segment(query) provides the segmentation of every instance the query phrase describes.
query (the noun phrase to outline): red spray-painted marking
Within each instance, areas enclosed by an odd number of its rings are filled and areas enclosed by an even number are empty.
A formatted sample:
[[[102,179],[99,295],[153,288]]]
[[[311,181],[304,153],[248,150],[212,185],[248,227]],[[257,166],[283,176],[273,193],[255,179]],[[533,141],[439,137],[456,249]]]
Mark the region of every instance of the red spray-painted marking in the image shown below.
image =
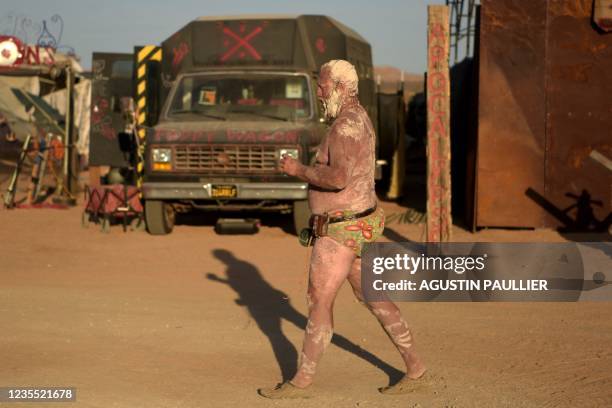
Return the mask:
[[[235,33],[227,27],[223,27],[223,32],[228,36],[236,41],[235,45],[224,54],[220,59],[223,62],[227,61],[229,58],[239,50],[244,49],[254,58],[258,61],[262,59],[261,55],[257,51],[250,43],[252,39],[263,31],[263,27],[258,26],[250,33],[244,37],[241,37]],[[239,55],[243,57],[246,55],[243,50]],[[241,32],[245,30],[241,30]]]
[[[195,142],[197,141],[207,143],[221,142],[242,143],[266,143],[289,144],[296,144],[299,140],[299,134],[297,130],[287,131],[276,131],[272,132],[260,131],[249,131],[227,130],[225,134],[216,134],[212,131],[190,130],[181,131],[172,129],[159,129],[155,131],[155,141],[159,142],[163,141],[168,142]]]
[[[322,54],[323,53],[326,51],[326,44],[324,39],[320,37],[316,39],[315,46],[318,52]]]
[[[172,66],[175,68],[182,62],[185,57],[189,52],[189,48],[187,44],[185,42],[181,42],[178,47],[174,48],[173,49],[173,53]]]
[[[99,97],[94,100],[94,106],[98,108],[93,110],[91,115],[92,125],[92,131],[101,135],[108,140],[115,140],[116,138],[115,130],[112,125],[112,118],[109,112],[109,101],[105,98]]]
[[[230,142],[255,143],[259,142],[266,143],[284,143],[288,144],[297,143],[298,139],[298,131],[292,131],[261,132],[249,131],[237,131],[227,130],[227,141]]]

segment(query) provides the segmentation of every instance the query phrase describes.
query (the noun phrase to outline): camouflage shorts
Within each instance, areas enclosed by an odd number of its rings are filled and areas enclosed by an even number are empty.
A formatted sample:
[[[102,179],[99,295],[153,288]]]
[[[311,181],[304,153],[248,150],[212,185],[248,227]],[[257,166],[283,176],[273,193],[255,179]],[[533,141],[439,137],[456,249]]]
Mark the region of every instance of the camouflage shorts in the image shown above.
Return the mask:
[[[339,243],[353,249],[357,256],[360,258],[364,243],[373,242],[381,236],[384,229],[384,222],[385,218],[383,209],[379,207],[371,215],[353,220],[335,223],[330,223],[328,226],[327,235]],[[333,217],[354,215],[356,211],[339,211],[329,214]]]

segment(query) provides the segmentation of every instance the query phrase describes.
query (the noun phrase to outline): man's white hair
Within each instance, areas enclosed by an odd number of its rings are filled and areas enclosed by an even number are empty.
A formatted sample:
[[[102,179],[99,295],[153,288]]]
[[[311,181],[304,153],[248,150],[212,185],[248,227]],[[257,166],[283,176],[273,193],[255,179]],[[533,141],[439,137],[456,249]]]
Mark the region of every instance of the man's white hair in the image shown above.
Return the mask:
[[[330,60],[321,67],[321,71],[328,70],[331,78],[335,83],[342,83],[346,89],[349,96],[356,96],[358,93],[358,76],[355,68],[352,64],[345,60]]]

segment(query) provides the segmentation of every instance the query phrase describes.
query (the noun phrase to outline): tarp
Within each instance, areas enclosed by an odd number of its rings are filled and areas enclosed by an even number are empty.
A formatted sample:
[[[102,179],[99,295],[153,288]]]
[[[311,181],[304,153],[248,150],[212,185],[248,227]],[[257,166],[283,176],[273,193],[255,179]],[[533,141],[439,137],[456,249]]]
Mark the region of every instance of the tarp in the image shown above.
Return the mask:
[[[74,86],[74,110],[73,117],[76,130],[77,140],[77,150],[80,155],[88,155],[89,151],[90,127],[91,84],[91,80],[83,78],[81,78],[79,83]],[[43,99],[46,101],[62,115],[65,115],[66,109],[66,90],[64,89],[44,96]]]
[[[33,107],[34,109],[32,117],[34,122],[41,130],[45,134],[49,132],[63,134],[64,124],[64,117],[59,112],[40,96],[26,92],[18,88],[12,88],[11,90],[25,107],[25,108],[29,113]]]
[[[35,125],[32,121],[36,121],[31,108],[26,110],[27,103],[23,104],[11,89],[18,89],[35,96],[39,94],[40,87],[39,78],[35,76],[20,77],[16,76],[0,76],[0,111],[8,120],[11,127],[19,139],[23,140],[28,133],[35,134]],[[87,155],[89,150],[90,109],[91,99],[91,80],[80,77],[80,82],[74,87],[74,121],[77,137],[77,149],[80,155]],[[66,91],[65,89],[48,94],[42,98],[61,115],[65,116],[66,104]]]
[[[38,77],[32,77],[0,76],[0,111],[7,119],[9,124],[19,140],[24,140],[28,133],[34,134],[35,130],[35,126],[31,122],[31,112],[27,112],[24,106],[10,89],[17,88],[36,95],[39,93],[40,86]]]

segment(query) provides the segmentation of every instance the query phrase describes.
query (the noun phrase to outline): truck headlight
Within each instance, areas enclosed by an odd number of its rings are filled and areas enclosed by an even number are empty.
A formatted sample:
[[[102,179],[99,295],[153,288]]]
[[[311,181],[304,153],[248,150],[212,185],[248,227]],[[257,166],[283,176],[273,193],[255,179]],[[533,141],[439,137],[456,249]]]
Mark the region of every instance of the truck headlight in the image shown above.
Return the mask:
[[[279,160],[285,155],[289,156],[295,159],[299,159],[299,149],[291,148],[281,148],[283,149],[278,149],[278,158]]]
[[[166,148],[153,148],[152,151],[152,161],[155,163],[171,163],[172,159],[172,149]]]

